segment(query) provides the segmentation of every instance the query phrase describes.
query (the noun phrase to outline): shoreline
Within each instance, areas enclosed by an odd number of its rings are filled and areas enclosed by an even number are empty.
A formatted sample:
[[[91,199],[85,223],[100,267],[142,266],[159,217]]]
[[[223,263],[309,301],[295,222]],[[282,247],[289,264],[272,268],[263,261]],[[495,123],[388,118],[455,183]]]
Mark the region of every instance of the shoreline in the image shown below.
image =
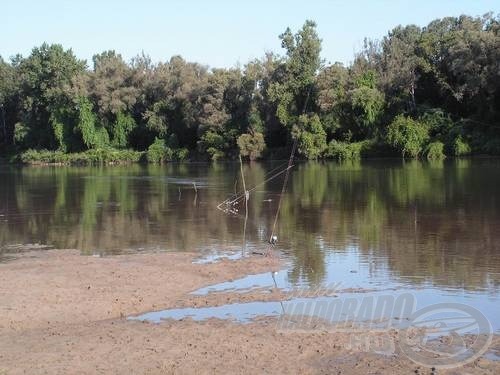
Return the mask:
[[[160,163],[151,163],[144,160],[128,160],[96,161],[56,162],[36,161],[24,162],[17,159],[19,155],[17,155],[12,158],[0,157],[0,166],[40,167],[85,167],[102,166],[151,165],[161,165],[184,164],[192,165],[199,164],[226,163],[233,163],[238,162],[238,159],[222,159],[215,161],[206,159],[178,160],[173,160]],[[426,163],[433,163],[459,160],[488,159],[500,159],[500,155],[488,154],[471,154],[473,155],[453,156],[447,156],[446,158],[437,160],[430,160],[426,158],[406,158],[396,155],[366,156],[358,158],[345,159],[327,158],[320,158],[316,160],[297,159],[295,163],[316,162],[356,162],[382,160],[414,161],[418,161]],[[289,160],[285,157],[281,158],[262,158],[257,160],[243,161],[247,163],[274,162]],[[63,154],[69,157],[78,154]]]
[[[254,372],[289,373],[339,373],[344,374],[387,373],[431,373],[430,369],[417,365],[401,353],[386,355],[351,346],[349,333],[341,332],[330,333],[318,330],[304,333],[277,331],[275,318],[257,319],[245,325],[226,320],[211,319],[200,321],[189,319],[163,321],[159,324],[129,320],[125,317],[150,311],[178,307],[215,306],[234,302],[280,300],[285,296],[280,290],[242,293],[215,293],[204,295],[190,295],[191,290],[256,273],[277,270],[283,267],[276,257],[250,257],[237,260],[221,260],[215,263],[193,264],[196,253],[167,253],[123,255],[104,257],[81,256],[76,250],[36,250],[20,254],[14,259],[0,265],[0,374],[36,373],[145,373],[149,374],[190,373],[196,367],[201,373]],[[460,368],[444,370],[438,373],[455,373],[494,374],[500,372],[500,362],[482,358]],[[497,356],[500,349],[500,336],[496,335],[490,348]],[[396,337],[397,331],[389,331],[390,336]]]

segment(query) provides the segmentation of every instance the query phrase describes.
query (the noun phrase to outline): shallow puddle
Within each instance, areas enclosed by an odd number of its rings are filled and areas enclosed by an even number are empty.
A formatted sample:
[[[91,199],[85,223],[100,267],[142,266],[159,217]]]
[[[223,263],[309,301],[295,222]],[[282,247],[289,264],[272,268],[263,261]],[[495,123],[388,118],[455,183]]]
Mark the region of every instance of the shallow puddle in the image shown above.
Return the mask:
[[[311,325],[322,324],[335,325],[336,329],[351,327],[379,329],[384,328],[404,328],[408,326],[410,317],[417,307],[415,296],[407,292],[399,292],[388,295],[382,292],[358,293],[342,293],[336,296],[329,295],[312,297],[295,296],[283,301],[254,302],[226,304],[227,305],[195,308],[179,308],[150,312],[137,316],[129,317],[130,320],[148,321],[155,323],[170,319],[181,320],[189,318],[198,321],[214,318],[233,321],[239,323],[247,323],[257,318],[274,317],[282,317],[278,324],[286,324],[288,328],[299,329],[311,329]]]
[[[493,361],[500,361],[500,353],[497,352],[497,353],[491,351],[484,354],[485,359],[486,358]]]
[[[236,251],[226,252],[212,252],[206,253],[197,258],[193,260],[192,264],[209,264],[218,262],[222,260],[240,260],[243,256],[243,252],[241,251],[236,252]]]
[[[283,270],[276,272],[268,272],[246,276],[242,278],[217,284],[212,285],[198,289],[191,293],[195,295],[206,295],[210,293],[221,292],[219,293],[236,292],[240,292],[238,293],[246,292],[257,289],[270,288],[278,288],[285,291],[290,291],[292,287],[289,282],[287,276],[287,270]]]
[[[249,303],[237,303],[213,307],[191,308],[170,309],[152,312],[129,318],[131,320],[136,320],[147,321],[155,323],[159,323],[163,320],[171,319],[178,320],[182,320],[188,318],[198,321],[212,318],[221,319],[227,319],[242,323],[247,323],[259,316],[266,317],[280,315],[282,310],[279,302],[253,302]]]

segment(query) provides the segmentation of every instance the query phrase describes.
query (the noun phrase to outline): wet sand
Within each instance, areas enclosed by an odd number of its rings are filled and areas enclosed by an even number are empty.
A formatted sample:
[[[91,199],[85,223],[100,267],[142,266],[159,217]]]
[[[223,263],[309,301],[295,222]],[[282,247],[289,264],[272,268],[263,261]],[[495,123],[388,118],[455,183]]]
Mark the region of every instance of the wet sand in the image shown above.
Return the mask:
[[[401,354],[384,355],[349,347],[350,334],[321,332],[295,333],[277,331],[275,318],[263,318],[247,325],[213,319],[197,323],[189,319],[155,324],[128,320],[124,317],[154,310],[178,307],[215,306],[232,302],[278,300],[284,296],[279,290],[255,291],[247,293],[219,293],[200,296],[190,296],[189,292],[208,285],[256,273],[278,270],[280,266],[278,259],[257,256],[235,261],[225,260],[210,264],[192,264],[195,254],[176,253],[141,254],[106,257],[85,257],[72,250],[49,250],[24,253],[14,260],[0,264],[0,374],[100,374],[255,373],[291,373],[360,374],[413,373],[430,374],[432,370],[417,365]],[[454,374],[500,374],[500,362],[482,358],[460,368],[436,372]],[[500,338],[494,337],[491,350],[500,350]]]

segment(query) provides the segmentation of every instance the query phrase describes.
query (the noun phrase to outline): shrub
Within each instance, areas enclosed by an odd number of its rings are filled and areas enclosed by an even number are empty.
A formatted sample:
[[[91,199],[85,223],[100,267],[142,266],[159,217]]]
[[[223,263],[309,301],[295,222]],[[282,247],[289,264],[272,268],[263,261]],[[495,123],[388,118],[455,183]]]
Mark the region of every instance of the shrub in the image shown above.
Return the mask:
[[[108,148],[102,148],[98,149],[92,149],[84,152],[67,154],[60,151],[36,150],[31,149],[24,152],[19,156],[18,161],[28,164],[91,164],[114,163],[128,163],[140,161],[143,153],[139,151],[129,150],[119,150]]]
[[[298,126],[294,126],[292,133],[293,137],[298,140],[298,153],[308,159],[316,159],[321,156],[327,147],[326,139],[326,135],[318,115],[314,114],[315,115],[303,115],[299,116],[299,121]]]
[[[189,150],[186,148],[179,148],[174,150],[174,159],[180,161],[186,160],[188,158],[189,154]]]
[[[452,145],[452,151],[455,156],[460,156],[467,155],[471,153],[471,148],[469,144],[465,141],[463,139],[461,135],[459,135],[453,140]]]
[[[164,161],[171,160],[172,155],[168,155],[167,148],[164,140],[156,137],[153,143],[149,147],[146,156],[148,162],[155,163],[163,163]]]
[[[128,135],[133,129],[136,125],[135,121],[130,114],[125,114],[120,112],[116,115],[116,119],[112,126],[112,130],[113,136],[112,146],[118,148],[123,148],[127,146],[128,142]]]
[[[237,143],[239,147],[241,156],[247,157],[251,160],[254,160],[260,157],[265,148],[265,143],[263,134],[259,132],[255,132],[252,134],[243,134],[237,139]]]
[[[216,160],[225,157],[224,149],[226,148],[226,141],[223,135],[219,134],[215,131],[211,130],[207,130],[201,137],[198,143],[199,152],[208,154],[212,160]]]
[[[326,152],[327,157],[336,159],[341,160],[348,160],[359,159],[361,155],[361,151],[363,147],[363,142],[350,143],[346,142],[341,142],[333,140],[328,144],[327,154]]]
[[[106,129],[102,126],[98,124],[96,116],[93,111],[92,103],[85,96],[78,99],[78,123],[76,128],[81,135],[82,143],[88,148],[103,148],[109,146],[109,135]]]
[[[426,149],[426,156],[428,160],[441,160],[445,158],[446,157],[444,153],[444,145],[441,141],[437,141],[429,144]]]
[[[455,126],[449,114],[440,109],[430,109],[425,112],[419,119],[420,122],[425,124],[429,130],[429,135],[433,138],[437,139],[442,140],[446,139],[447,135]]]
[[[184,148],[175,148],[167,146],[165,141],[163,139],[155,138],[155,141],[150,145],[146,154],[146,158],[148,162],[153,163],[162,163],[168,161],[175,160],[179,160],[181,161],[187,159],[189,153],[188,149]]]
[[[20,122],[19,122],[15,124],[14,129],[14,143],[19,146],[22,146],[25,142],[27,138],[29,133],[29,129],[24,123]]]
[[[415,158],[420,154],[429,137],[428,133],[428,129],[426,125],[411,118],[402,115],[398,115],[389,126],[386,135],[386,141],[399,152],[400,152],[403,157],[407,156]]]

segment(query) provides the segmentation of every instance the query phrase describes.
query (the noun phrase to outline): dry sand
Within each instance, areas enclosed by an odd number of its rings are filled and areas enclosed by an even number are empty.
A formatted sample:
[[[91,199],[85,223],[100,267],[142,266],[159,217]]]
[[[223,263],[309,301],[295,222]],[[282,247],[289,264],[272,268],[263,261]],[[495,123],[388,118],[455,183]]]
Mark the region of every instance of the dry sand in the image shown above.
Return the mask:
[[[348,348],[350,337],[347,333],[310,332],[306,333],[283,333],[275,330],[275,318],[260,319],[247,325],[213,319],[203,322],[195,322],[189,319],[181,321],[168,321],[158,324],[127,320],[123,317],[144,312],[174,307],[213,306],[235,301],[276,300],[284,296],[277,290],[265,293],[252,292],[244,294],[228,293],[193,296],[189,292],[204,286],[256,273],[277,270],[280,266],[275,258],[255,257],[202,265],[191,263],[195,254],[166,253],[107,257],[83,257],[77,251],[63,250],[27,252],[14,260],[0,264],[0,374],[102,374],[279,373],[368,374],[430,374],[432,370],[417,365],[401,354],[382,355],[356,348]],[[460,368],[435,372],[454,374],[500,374],[500,363],[482,358]],[[494,337],[492,350],[500,351],[500,338]]]

